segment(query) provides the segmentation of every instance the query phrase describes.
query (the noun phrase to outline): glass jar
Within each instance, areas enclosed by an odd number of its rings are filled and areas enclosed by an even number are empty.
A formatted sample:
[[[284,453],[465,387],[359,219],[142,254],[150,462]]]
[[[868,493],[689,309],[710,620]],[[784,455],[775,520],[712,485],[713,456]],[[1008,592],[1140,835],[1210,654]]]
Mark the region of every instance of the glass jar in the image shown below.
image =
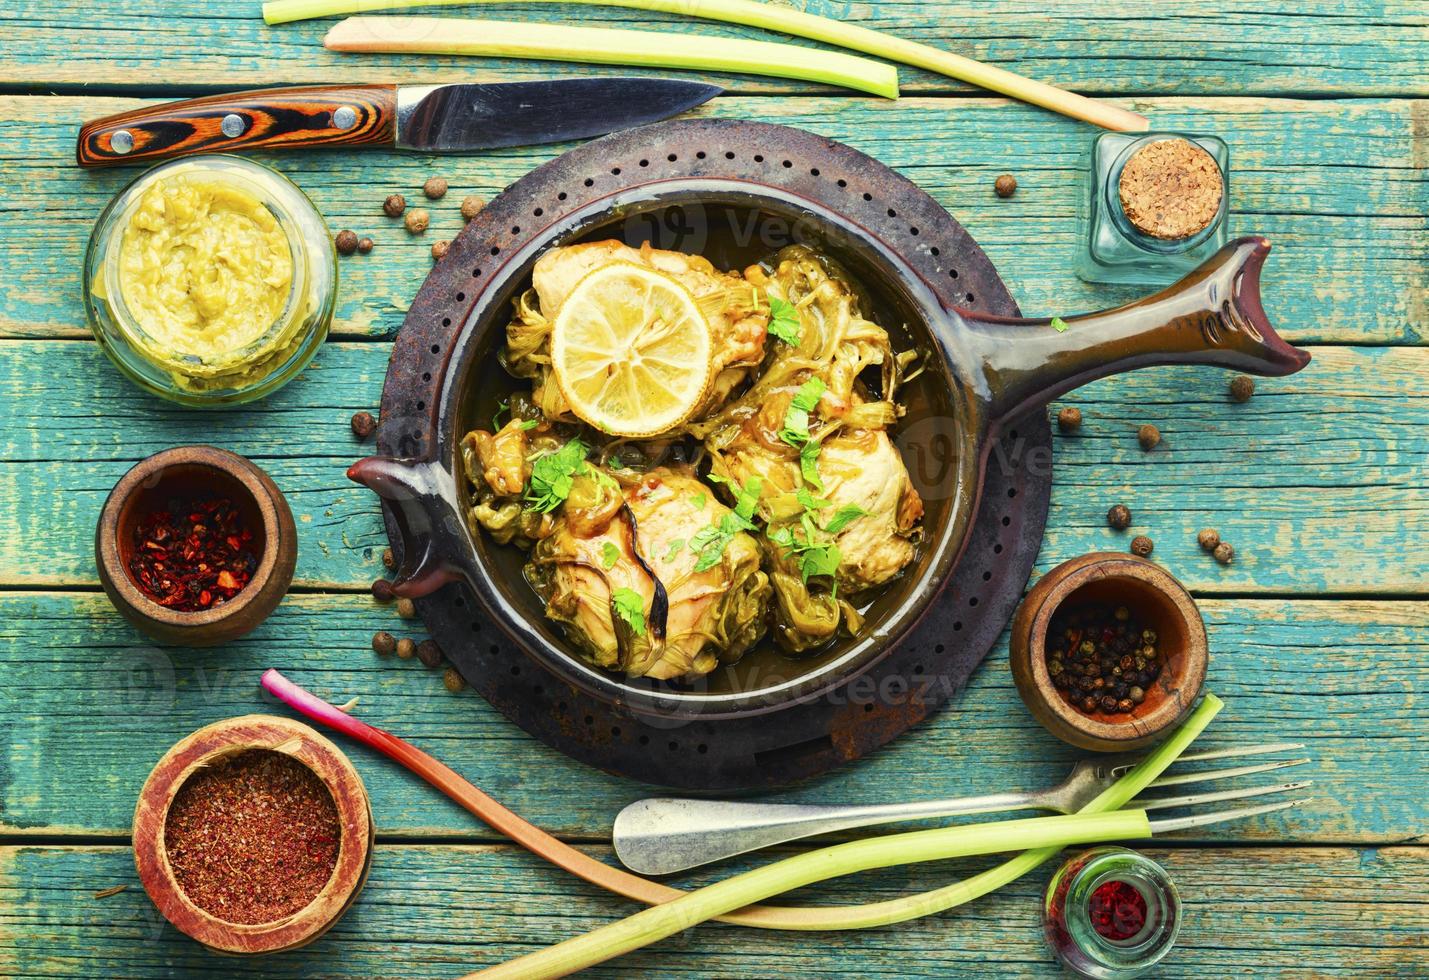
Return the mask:
[[[214,155],[166,162],[142,174],[122,190],[101,214],[91,235],[84,267],[84,294],[89,325],[100,346],[125,375],[147,391],[185,405],[204,407],[243,403],[263,397],[290,381],[308,365],[327,336],[336,302],[337,264],[335,245],[323,219],[308,197],[291,181],[273,169],[236,156]],[[122,260],[126,235],[133,227],[148,193],[163,181],[162,191],[187,186],[197,194],[250,203],[272,237],[285,242],[291,269],[286,285],[274,285],[275,290],[287,289],[279,313],[261,315],[268,325],[249,323],[239,343],[202,350],[197,340],[186,350],[173,344],[173,331],[184,327],[165,324],[169,337],[161,337],[152,308],[140,314],[126,298],[126,276],[135,279]],[[160,283],[173,272],[169,264],[195,254],[178,247],[155,259],[154,266],[143,271]],[[219,314],[231,298],[219,285],[209,302]],[[190,257],[187,273],[203,275],[204,260]],[[143,228],[151,232],[157,212],[151,199]],[[228,258],[220,241],[214,253]],[[272,215],[271,221],[257,210],[260,206]]]
[[[1088,282],[1161,285],[1176,281],[1219,250],[1228,240],[1227,220],[1230,191],[1228,146],[1220,138],[1163,132],[1142,134],[1107,132],[1094,139],[1082,161],[1086,179],[1078,201],[1079,244],[1074,266],[1077,276]],[[1205,152],[1215,164],[1220,182],[1219,205],[1210,221],[1194,232],[1180,237],[1159,237],[1142,229],[1128,216],[1122,202],[1121,185],[1126,166],[1139,151],[1161,141],[1182,141]]]
[[[1053,876],[1047,887],[1043,909],[1043,932],[1057,959],[1076,975],[1097,980],[1119,980],[1143,975],[1161,960],[1172,947],[1180,927],[1181,905],[1176,889],[1165,870],[1145,856],[1125,848],[1106,846],[1088,850],[1068,860]]]

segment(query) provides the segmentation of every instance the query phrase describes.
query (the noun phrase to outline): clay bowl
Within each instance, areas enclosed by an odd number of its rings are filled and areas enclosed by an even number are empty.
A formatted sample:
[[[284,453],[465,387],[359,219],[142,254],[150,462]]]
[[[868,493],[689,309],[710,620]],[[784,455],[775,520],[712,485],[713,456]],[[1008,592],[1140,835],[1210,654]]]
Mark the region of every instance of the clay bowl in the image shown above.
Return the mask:
[[[1040,579],[1019,608],[1012,624],[1010,664],[1020,695],[1035,718],[1054,735],[1075,746],[1093,751],[1116,752],[1142,748],[1154,743],[1188,714],[1201,690],[1208,665],[1208,644],[1203,620],[1190,594],[1172,575],[1150,561],[1122,553],[1091,553],[1061,564]],[[1158,633],[1163,666],[1160,676],[1148,687],[1145,700],[1129,714],[1085,714],[1068,703],[1052,683],[1046,664],[1046,637],[1053,617],[1064,604],[1078,605],[1090,602],[1103,602],[1129,606],[1135,618]]]
[[[116,608],[132,625],[156,640],[189,646],[209,646],[231,641],[253,630],[271,614],[288,590],[295,569],[297,538],[293,516],[280,490],[262,469],[239,455],[209,446],[187,446],[162,451],[136,464],[114,487],[104,505],[96,531],[95,554],[101,584]],[[202,493],[223,496],[236,503],[254,534],[254,548],[260,562],[249,583],[231,601],[205,610],[186,612],[166,608],[153,601],[136,585],[128,571],[135,526],[151,509],[175,497],[181,498]]]
[[[362,890],[370,867],[375,831],[365,785],[349,760],[334,744],[305,724],[276,716],[250,715],[221,721],[198,730],[174,745],[154,768],[141,791],[135,811],[133,835],[136,866],[145,891],[165,918],[182,932],[218,953],[252,955],[292,950],[318,939],[346,913]],[[282,753],[308,767],[328,789],[336,805],[340,827],[339,850],[332,876],[309,904],[293,914],[269,923],[239,924],[219,918],[195,904],[183,890],[169,861],[164,834],[170,807],[186,781],[203,768],[243,752],[256,749]]]

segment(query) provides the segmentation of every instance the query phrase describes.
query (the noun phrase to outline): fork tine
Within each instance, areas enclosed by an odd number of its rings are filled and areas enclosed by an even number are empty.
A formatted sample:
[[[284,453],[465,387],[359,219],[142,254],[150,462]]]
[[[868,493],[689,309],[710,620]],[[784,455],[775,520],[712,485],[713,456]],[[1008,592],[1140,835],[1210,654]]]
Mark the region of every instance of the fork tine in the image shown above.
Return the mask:
[[[1237,777],[1273,771],[1309,763],[1310,758],[1299,758],[1259,764],[1163,776],[1149,783],[1147,788],[1162,787]]]
[[[1128,806],[1148,811],[1255,797],[1303,789],[1313,785],[1311,780],[1269,786],[1253,787],[1167,798],[1134,799]]]
[[[1289,801],[1194,815],[1178,818],[1154,820],[1150,822],[1152,833],[1156,835],[1228,821],[1242,819],[1258,815],[1300,807],[1313,802],[1313,798],[1302,798]]]
[[[1176,759],[1172,766],[1183,763],[1266,754],[1303,749],[1305,744],[1285,742],[1266,745],[1213,750],[1183,755]],[[1141,761],[1141,757],[1128,757],[1115,759],[1110,775],[1119,777]]]

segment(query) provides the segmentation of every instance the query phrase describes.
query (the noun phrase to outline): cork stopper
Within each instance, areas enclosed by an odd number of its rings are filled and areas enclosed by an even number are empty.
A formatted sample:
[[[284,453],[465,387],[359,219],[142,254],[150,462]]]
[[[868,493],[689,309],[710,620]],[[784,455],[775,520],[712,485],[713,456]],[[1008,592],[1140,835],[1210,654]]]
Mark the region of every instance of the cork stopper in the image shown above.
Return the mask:
[[[1203,148],[1183,138],[1170,138],[1151,142],[1137,150],[1126,163],[1119,180],[1119,198],[1126,217],[1136,229],[1149,236],[1165,240],[1185,239],[1202,231],[1214,221],[1222,203],[1223,189],[1222,175],[1214,158]]]

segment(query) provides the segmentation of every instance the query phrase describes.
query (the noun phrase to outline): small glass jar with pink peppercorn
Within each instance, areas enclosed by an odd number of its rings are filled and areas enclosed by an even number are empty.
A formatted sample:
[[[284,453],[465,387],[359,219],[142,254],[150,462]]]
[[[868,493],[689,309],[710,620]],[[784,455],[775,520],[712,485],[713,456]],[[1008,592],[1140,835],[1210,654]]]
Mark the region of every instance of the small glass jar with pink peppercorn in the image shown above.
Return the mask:
[[[1175,886],[1161,866],[1131,849],[1107,846],[1090,849],[1068,860],[1053,876],[1046,891],[1042,917],[1045,936],[1056,958],[1075,975],[1099,980],[1118,980],[1144,975],[1171,950],[1180,927],[1181,905]]]

